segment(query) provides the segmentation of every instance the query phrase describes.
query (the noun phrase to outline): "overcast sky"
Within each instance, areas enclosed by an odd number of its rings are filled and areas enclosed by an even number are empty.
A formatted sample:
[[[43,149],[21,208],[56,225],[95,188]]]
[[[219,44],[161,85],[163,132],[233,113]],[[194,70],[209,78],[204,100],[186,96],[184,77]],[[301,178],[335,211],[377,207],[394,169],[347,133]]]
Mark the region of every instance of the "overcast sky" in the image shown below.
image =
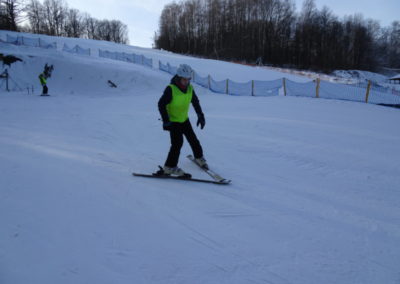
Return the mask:
[[[108,0],[66,0],[70,8],[75,8],[83,12],[87,12],[93,17],[99,19],[115,19],[119,20],[128,26],[130,45],[145,47],[151,47],[153,43],[154,34],[158,29],[159,18],[164,5],[174,1],[168,0],[120,0],[116,1]],[[363,14],[364,18],[371,18],[380,21],[381,26],[389,26],[392,22],[396,20],[400,21],[400,0],[316,0],[315,2],[318,9],[320,9],[324,6],[330,7],[334,14],[340,17],[357,13]],[[301,10],[303,0],[295,0],[297,12]]]

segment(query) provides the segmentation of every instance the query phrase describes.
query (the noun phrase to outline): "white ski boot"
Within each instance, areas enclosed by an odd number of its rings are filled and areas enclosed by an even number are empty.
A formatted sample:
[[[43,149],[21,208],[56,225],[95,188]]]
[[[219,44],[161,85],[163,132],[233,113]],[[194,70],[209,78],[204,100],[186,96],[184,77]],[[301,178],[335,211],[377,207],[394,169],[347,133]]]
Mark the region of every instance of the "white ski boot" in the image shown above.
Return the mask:
[[[195,161],[201,168],[209,169],[207,162],[204,157],[199,157],[201,158],[196,158]]]
[[[164,174],[174,176],[185,178],[190,178],[191,176],[191,175],[183,171],[181,168],[177,167],[172,167],[164,166],[163,169]]]

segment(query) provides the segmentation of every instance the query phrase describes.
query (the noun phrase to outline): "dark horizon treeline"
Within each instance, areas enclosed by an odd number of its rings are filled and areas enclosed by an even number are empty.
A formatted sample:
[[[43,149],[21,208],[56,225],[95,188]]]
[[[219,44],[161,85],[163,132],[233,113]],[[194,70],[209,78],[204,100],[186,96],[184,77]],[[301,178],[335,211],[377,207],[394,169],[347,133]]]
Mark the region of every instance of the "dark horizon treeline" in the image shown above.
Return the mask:
[[[337,69],[353,69],[374,70],[378,67],[400,68],[400,22],[394,22],[390,27],[382,28],[378,22],[370,19],[364,20],[362,15],[346,16],[341,20],[331,12],[330,8],[317,9],[314,0],[305,0],[301,12],[297,14],[292,0],[188,0],[180,3],[172,3],[165,6],[160,17],[159,30],[155,37],[155,46],[170,51],[220,59],[253,62],[261,61],[265,64],[320,70],[327,72]]]
[[[7,30],[49,35],[52,36],[58,36],[82,38],[110,41],[125,44],[129,44],[127,26],[118,20],[99,20],[92,17],[87,13],[83,13],[76,9],[69,8],[67,4],[62,0],[44,0],[43,3],[38,0],[0,0],[0,29]],[[20,26],[23,21],[30,23]]]

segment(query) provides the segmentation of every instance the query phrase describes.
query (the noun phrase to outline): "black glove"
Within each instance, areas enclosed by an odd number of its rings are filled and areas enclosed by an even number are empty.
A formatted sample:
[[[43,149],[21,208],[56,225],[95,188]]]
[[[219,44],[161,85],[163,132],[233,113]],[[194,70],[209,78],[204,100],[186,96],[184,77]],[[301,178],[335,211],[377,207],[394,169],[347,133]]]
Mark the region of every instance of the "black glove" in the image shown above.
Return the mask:
[[[198,128],[199,124],[202,130],[203,129],[205,125],[205,119],[203,114],[198,116],[197,124],[196,124]]]
[[[170,131],[172,127],[172,124],[169,120],[168,122],[164,122],[163,125],[163,130],[168,131]]]

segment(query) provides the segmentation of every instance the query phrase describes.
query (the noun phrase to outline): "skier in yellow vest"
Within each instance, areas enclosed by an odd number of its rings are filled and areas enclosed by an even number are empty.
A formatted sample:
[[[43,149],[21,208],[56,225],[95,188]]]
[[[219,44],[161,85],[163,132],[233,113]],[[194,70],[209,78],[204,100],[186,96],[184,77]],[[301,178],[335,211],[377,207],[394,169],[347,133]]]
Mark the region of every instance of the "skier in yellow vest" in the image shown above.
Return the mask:
[[[171,83],[166,88],[158,103],[158,107],[163,121],[163,129],[170,132],[171,146],[163,168],[164,174],[176,176],[187,176],[188,174],[178,167],[178,162],[181,148],[183,144],[183,136],[185,136],[192,149],[194,157],[199,165],[208,169],[207,163],[203,156],[203,151],[201,145],[194,132],[188,116],[190,104],[192,104],[198,116],[197,125],[203,129],[205,125],[205,119],[197,96],[190,82],[193,72],[190,66],[182,63],[177,70],[177,74],[171,79]]]
[[[55,66],[51,65],[50,66],[46,63],[44,67],[44,71],[39,75],[39,79],[41,84],[43,88],[43,90],[41,96],[49,96],[48,94],[47,79],[50,78],[52,73],[54,69],[54,67]]]
[[[48,96],[47,78],[47,76],[45,72],[44,72],[40,74],[39,77],[40,82],[43,88],[41,96]]]

